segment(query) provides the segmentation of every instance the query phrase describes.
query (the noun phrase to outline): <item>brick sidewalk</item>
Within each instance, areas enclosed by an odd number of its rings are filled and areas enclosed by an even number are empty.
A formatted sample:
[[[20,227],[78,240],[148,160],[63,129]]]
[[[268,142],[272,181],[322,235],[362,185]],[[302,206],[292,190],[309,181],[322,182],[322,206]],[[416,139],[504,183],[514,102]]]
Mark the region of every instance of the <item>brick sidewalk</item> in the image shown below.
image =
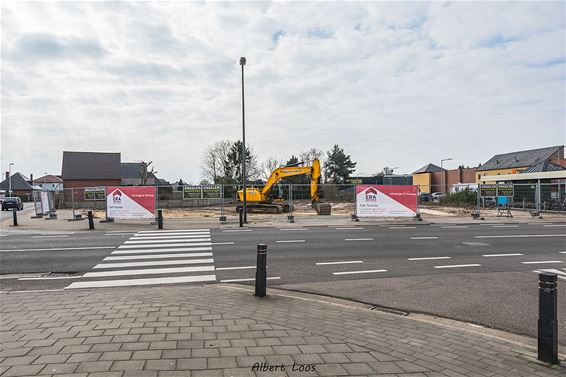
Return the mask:
[[[566,375],[566,367],[547,367],[537,363],[532,349],[492,337],[454,328],[358,307],[322,301],[310,296],[272,290],[265,299],[255,299],[249,289],[223,285],[152,287],[148,288],[114,289],[1,293],[0,354],[0,376],[66,375],[73,376],[181,376],[185,377],[244,376],[428,376],[553,376]],[[256,371],[267,364],[278,371]]]

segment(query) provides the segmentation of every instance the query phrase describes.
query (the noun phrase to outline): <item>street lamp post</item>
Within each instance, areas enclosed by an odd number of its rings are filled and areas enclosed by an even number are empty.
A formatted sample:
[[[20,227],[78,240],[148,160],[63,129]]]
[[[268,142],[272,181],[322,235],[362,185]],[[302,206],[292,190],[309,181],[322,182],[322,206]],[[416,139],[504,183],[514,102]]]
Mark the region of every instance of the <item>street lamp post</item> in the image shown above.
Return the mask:
[[[242,80],[241,78],[242,92],[242,153],[242,169],[243,191],[243,219],[244,223],[247,223],[247,207],[246,178],[246,154],[245,131],[245,112],[244,89],[244,67],[246,63],[246,58],[241,56],[240,60],[241,70]]]
[[[8,187],[8,196],[10,197],[12,196],[11,181],[11,168],[14,163],[10,163],[9,166],[9,170]]]
[[[443,168],[443,162],[446,161],[452,160],[452,158],[447,158],[445,159],[441,159],[442,179],[442,194],[444,195],[446,190],[445,183],[445,172]]]

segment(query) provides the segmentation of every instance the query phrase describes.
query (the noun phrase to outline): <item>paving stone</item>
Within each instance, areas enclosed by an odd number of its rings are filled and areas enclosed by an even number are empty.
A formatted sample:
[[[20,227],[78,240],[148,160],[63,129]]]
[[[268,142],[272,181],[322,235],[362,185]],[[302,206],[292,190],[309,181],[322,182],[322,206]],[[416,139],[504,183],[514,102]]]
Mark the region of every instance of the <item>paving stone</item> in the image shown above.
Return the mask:
[[[29,356],[25,356],[7,357],[0,365],[3,366],[28,365],[31,364],[34,360],[38,358],[38,356],[36,355],[31,355]]]
[[[34,376],[46,366],[42,364],[36,364],[34,365],[18,365],[10,366],[7,371],[2,374],[2,377],[23,376]]]
[[[91,362],[85,362],[79,363],[78,367],[75,372],[105,372],[109,370],[111,366],[112,362],[110,361],[93,361]]]
[[[207,362],[206,358],[192,358],[190,359],[183,359],[177,360],[176,367],[177,370],[198,370],[207,369]]]
[[[68,359],[70,355],[68,354],[63,354],[59,355],[44,355],[40,356],[32,362],[35,364],[54,364],[63,363]]]
[[[59,363],[55,364],[50,364],[46,365],[40,372],[39,375],[46,374],[56,374],[58,375],[64,373],[73,373],[76,368],[77,368],[78,364],[76,363]]]
[[[162,370],[175,370],[176,364],[176,360],[172,359],[161,359],[159,360],[147,360],[145,363],[144,370],[153,370],[157,371]]]
[[[93,352],[89,353],[82,353],[74,354],[70,355],[70,356],[67,361],[70,362],[79,362],[94,361],[98,361],[98,360],[102,354],[103,353],[97,352]]]
[[[156,359],[160,359],[161,357],[162,351],[160,350],[142,350],[140,351],[134,351],[131,357],[132,360],[145,359],[143,360]]]
[[[101,355],[100,360],[128,360],[132,357],[132,352],[130,351],[112,351],[108,352],[105,352]]]
[[[145,361],[143,360],[129,360],[125,361],[115,361],[112,363],[111,370],[114,371],[125,371],[142,370],[144,366]]]

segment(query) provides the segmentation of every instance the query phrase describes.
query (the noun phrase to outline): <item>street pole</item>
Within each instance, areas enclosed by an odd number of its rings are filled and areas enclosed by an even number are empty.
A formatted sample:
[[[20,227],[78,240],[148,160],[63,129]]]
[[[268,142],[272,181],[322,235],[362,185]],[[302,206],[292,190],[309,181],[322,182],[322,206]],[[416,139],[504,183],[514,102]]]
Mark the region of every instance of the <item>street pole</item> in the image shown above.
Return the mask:
[[[443,195],[444,195],[446,190],[445,183],[445,172],[443,168],[443,162],[446,161],[452,160],[452,158],[449,158],[445,159],[441,159],[441,163],[442,183],[442,190],[441,190]]]
[[[242,169],[243,191],[243,222],[247,224],[247,207],[246,178],[246,154],[245,131],[245,112],[244,89],[244,66],[246,63],[246,58],[241,56],[240,60],[241,70],[242,80],[241,78],[242,90],[242,145]]]
[[[8,196],[10,197],[12,196],[11,181],[11,166],[15,164],[14,163],[10,163],[9,165],[9,169],[8,190]]]

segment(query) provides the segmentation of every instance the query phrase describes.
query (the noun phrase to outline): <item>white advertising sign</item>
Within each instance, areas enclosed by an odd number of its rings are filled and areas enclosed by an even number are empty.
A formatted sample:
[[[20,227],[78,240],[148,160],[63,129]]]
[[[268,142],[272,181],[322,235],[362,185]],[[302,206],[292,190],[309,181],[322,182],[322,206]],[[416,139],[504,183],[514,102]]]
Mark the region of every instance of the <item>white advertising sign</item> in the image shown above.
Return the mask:
[[[356,185],[356,213],[358,217],[416,217],[416,188],[413,186],[404,186]]]
[[[47,213],[48,213],[50,209],[49,206],[49,201],[48,192],[44,191],[42,191],[41,194],[41,203],[42,213],[46,214]]]
[[[107,217],[115,219],[150,219],[155,218],[154,212],[155,210],[155,187],[142,186],[140,187],[109,187],[107,199]]]

